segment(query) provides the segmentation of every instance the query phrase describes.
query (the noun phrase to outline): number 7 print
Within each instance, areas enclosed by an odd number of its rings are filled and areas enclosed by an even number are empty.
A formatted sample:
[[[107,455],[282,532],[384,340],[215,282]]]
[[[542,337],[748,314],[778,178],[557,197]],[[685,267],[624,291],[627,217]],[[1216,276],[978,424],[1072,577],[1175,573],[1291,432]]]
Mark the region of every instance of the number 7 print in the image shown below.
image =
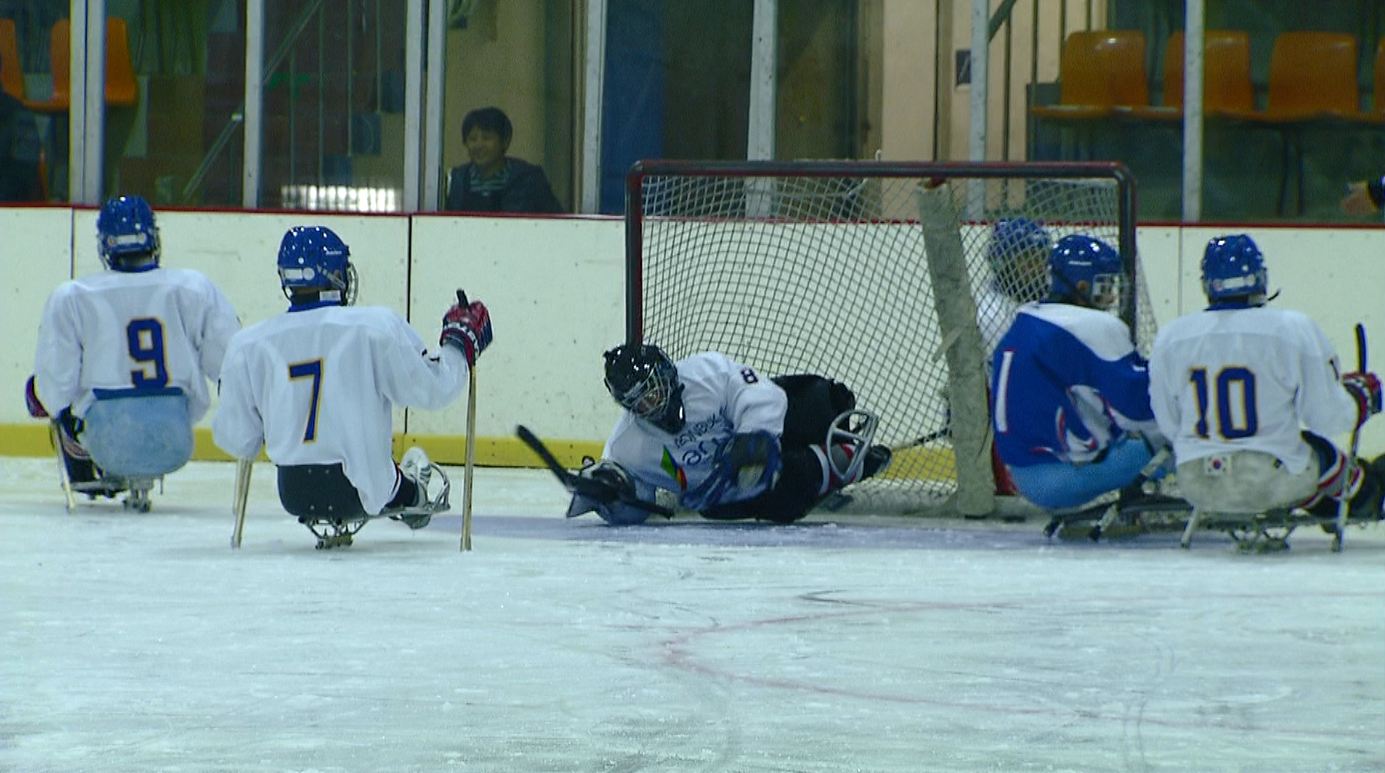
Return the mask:
[[[303,442],[305,443],[314,442],[316,437],[316,427],[319,404],[322,369],[322,360],[316,360],[289,364],[289,380],[294,380],[312,377],[311,395]]]

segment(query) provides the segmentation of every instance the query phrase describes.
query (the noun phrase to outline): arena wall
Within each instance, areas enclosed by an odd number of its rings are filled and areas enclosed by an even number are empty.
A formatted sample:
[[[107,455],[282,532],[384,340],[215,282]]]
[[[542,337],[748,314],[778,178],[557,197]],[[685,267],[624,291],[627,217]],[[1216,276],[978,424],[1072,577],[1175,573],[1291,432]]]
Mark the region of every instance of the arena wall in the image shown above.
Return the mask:
[[[523,423],[553,442],[561,458],[572,465],[581,453],[595,454],[618,412],[601,387],[600,352],[624,337],[624,228],[620,219],[591,217],[499,218],[430,215],[380,216],[168,211],[159,213],[164,265],[200,269],[224,290],[247,325],[284,311],[273,260],[282,234],[290,225],[312,223],[332,226],[350,246],[361,277],[359,303],[391,306],[405,315],[428,343],[435,340],[441,316],[459,287],[489,304],[497,335],[478,367],[477,457],[480,464],[527,466],[538,462],[514,440],[514,425]],[[1159,322],[1203,305],[1198,276],[1202,248],[1212,235],[1236,231],[1250,231],[1267,255],[1272,287],[1283,290],[1275,304],[1308,312],[1324,327],[1350,370],[1355,360],[1352,326],[1360,320],[1385,343],[1380,255],[1385,253],[1385,228],[1199,227],[1153,226],[1141,228],[1137,239]],[[23,382],[32,371],[38,322],[46,296],[61,280],[101,270],[95,249],[93,209],[0,208],[0,226],[9,237],[0,243],[0,270],[10,283],[1,293],[0,320],[8,340],[0,359],[0,454],[41,456],[49,453],[46,425],[27,416],[22,399]],[[419,442],[443,462],[461,462],[465,428],[465,400],[445,412],[400,411],[395,422],[399,443]],[[1371,456],[1385,449],[1385,422],[1378,421],[1363,434],[1362,449]],[[209,417],[199,425],[198,457],[224,458],[209,441]]]

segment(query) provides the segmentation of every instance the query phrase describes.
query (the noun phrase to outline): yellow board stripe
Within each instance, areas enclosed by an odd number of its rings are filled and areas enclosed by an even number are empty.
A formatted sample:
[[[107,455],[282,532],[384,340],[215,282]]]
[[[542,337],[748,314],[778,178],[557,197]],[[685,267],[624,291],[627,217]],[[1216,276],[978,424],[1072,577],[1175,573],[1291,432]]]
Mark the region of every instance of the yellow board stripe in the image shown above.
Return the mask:
[[[50,440],[46,421],[22,424],[0,424],[0,456],[37,457],[51,456],[54,452]],[[541,461],[517,437],[478,437],[476,445],[476,463],[481,466],[504,467],[541,467]],[[465,435],[421,435],[409,433],[395,433],[392,446],[397,459],[409,446],[416,445],[424,449],[435,462],[448,465],[460,465],[465,463]],[[566,440],[546,440],[546,444],[562,463],[572,468],[579,467],[583,455],[598,457],[603,449],[601,442]],[[195,428],[193,460],[233,461],[231,457],[215,446],[209,428]]]
[[[891,467],[883,477],[898,479],[921,478],[913,471],[930,470],[929,478],[955,479],[955,458],[951,449],[914,447],[897,451]],[[515,437],[478,437],[476,444],[476,464],[480,466],[532,468],[542,467],[542,463],[530,449]],[[23,424],[0,424],[0,456],[44,457],[53,455],[46,422],[34,422]],[[424,435],[409,433],[395,433],[393,440],[394,458],[399,458],[408,447],[416,445],[424,449],[432,460],[444,465],[462,465],[465,461],[465,435]],[[544,442],[563,465],[571,469],[579,468],[583,456],[599,457],[603,447],[602,442],[552,439]],[[209,428],[195,428],[193,459],[199,460],[232,461],[231,457],[214,445]]]

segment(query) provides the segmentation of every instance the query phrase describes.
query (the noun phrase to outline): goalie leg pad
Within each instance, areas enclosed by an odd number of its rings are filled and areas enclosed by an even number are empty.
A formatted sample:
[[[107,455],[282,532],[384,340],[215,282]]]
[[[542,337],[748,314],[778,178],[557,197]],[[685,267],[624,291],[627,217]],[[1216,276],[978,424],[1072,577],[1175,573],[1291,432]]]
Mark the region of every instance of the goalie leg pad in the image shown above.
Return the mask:
[[[700,510],[703,517],[714,520],[760,519],[777,523],[790,523],[802,519],[821,498],[818,493],[822,476],[823,463],[817,447],[785,448],[781,458],[780,475],[771,489],[750,499]]]
[[[781,442],[784,447],[812,445],[818,443],[829,432],[835,421],[842,413],[856,408],[855,394],[844,384],[821,376],[810,374],[797,374],[776,377],[772,380],[786,392],[787,405]]]

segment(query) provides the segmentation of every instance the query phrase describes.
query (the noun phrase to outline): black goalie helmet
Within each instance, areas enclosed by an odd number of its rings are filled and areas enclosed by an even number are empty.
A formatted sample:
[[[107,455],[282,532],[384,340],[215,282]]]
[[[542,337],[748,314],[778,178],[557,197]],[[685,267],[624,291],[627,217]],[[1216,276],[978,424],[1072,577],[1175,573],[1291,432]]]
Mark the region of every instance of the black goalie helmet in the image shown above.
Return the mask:
[[[685,420],[681,396],[683,387],[679,380],[676,367],[670,358],[657,346],[638,344],[622,344],[604,353],[605,365],[605,386],[615,400],[637,418],[645,420],[670,433],[675,433],[683,427]]]

